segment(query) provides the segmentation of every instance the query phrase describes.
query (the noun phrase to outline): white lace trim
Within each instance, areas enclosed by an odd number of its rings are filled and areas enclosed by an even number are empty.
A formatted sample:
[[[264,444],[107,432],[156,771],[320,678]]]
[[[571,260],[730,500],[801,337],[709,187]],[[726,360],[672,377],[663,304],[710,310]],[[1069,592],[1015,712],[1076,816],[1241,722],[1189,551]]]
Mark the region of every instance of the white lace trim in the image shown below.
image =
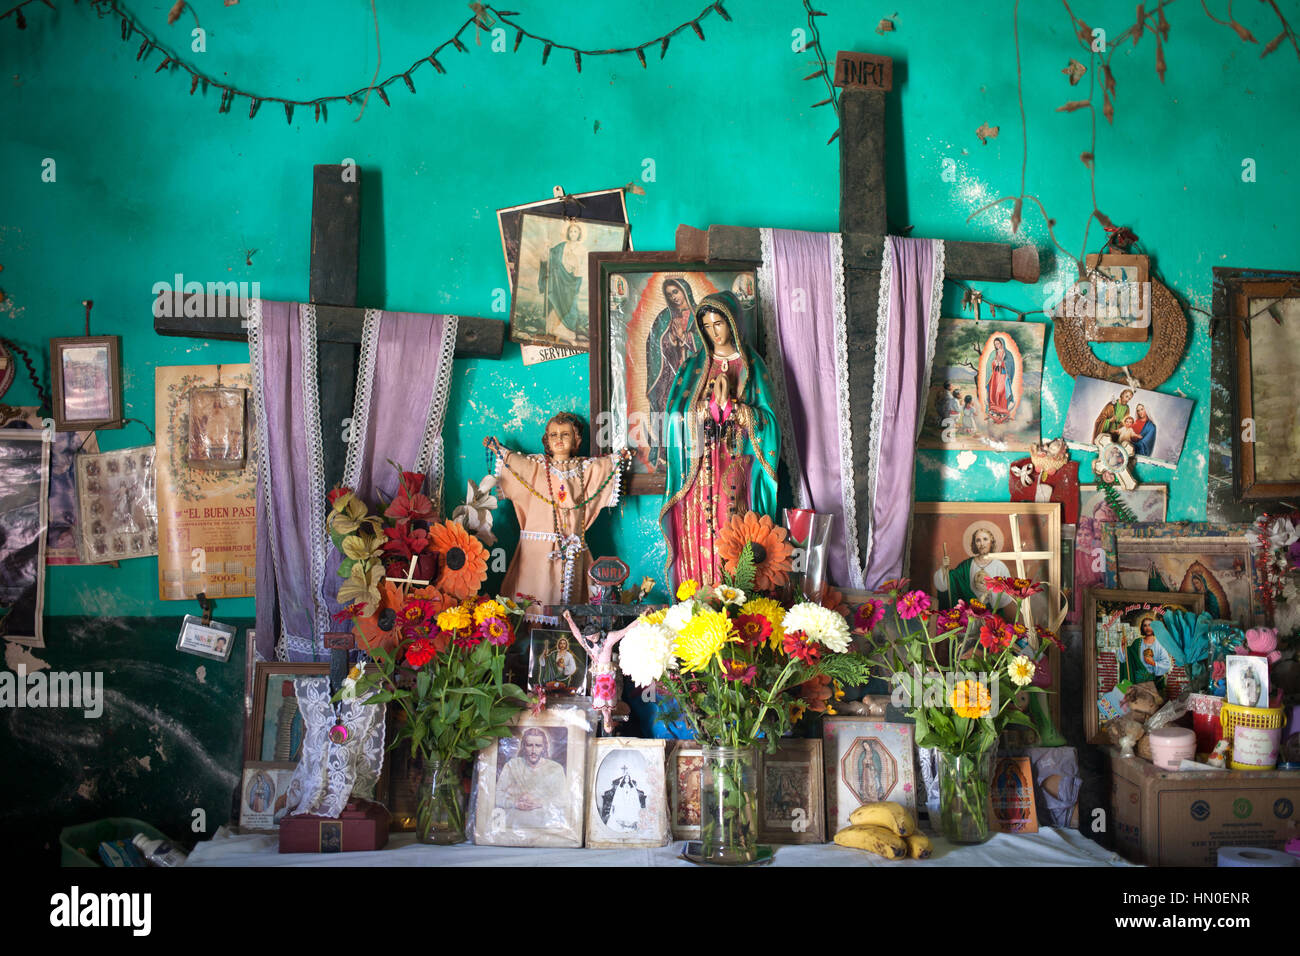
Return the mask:
[[[614,484],[614,488],[608,508],[616,508],[621,498],[621,489],[623,478],[623,471],[622,464],[617,454],[609,455],[611,460],[613,471],[610,479]]]
[[[868,507],[874,511],[876,496],[886,376],[890,366],[888,356],[891,326],[890,321],[893,278],[893,262],[891,237],[886,235],[883,241],[882,262],[880,275],[875,350],[875,361],[869,442],[867,486],[870,491]],[[853,570],[859,576],[853,587],[865,587],[866,570],[874,545],[874,521],[869,513],[865,551],[859,564],[855,563]]]
[[[766,355],[770,379],[772,383],[779,426],[785,439],[781,445],[793,488],[796,505],[800,508],[811,508],[809,491],[794,439],[794,432],[788,396],[784,357],[776,315],[774,230],[760,227],[761,259],[757,272],[760,306],[766,342]],[[839,285],[842,291],[842,273]]]
[[[303,409],[308,461],[308,491],[312,530],[309,540],[312,581],[311,593],[316,631],[312,636],[312,659],[317,660],[317,639],[329,630],[328,611],[321,592],[324,586],[325,568],[330,541],[327,522],[323,451],[317,371],[317,353],[316,320],[314,305],[302,304],[299,309],[300,350],[302,359],[301,375],[303,392]]]
[[[363,454],[367,444],[374,371],[377,359],[381,311],[374,309],[366,309],[364,316],[352,420],[351,439],[346,455],[342,484],[350,488],[356,488],[359,481]]]
[[[931,377],[942,305],[943,282],[946,265],[946,252],[943,240],[933,240],[932,285],[928,317],[926,361],[919,382],[922,397],[927,393]],[[917,418],[914,439],[914,449],[922,431],[924,420],[924,398],[918,398]],[[913,529],[914,510],[909,492],[908,509],[908,518],[905,541],[910,543]],[[904,546],[900,577],[907,577],[910,572],[910,546]],[[913,463],[915,460],[915,451],[913,451]],[[914,488],[914,467],[912,485]]]
[[[854,437],[852,426],[848,368],[847,316],[842,236],[836,232],[832,239],[832,262],[835,347],[835,366],[838,398],[837,417],[839,431],[841,500],[847,547],[847,562],[850,587],[863,588],[857,525],[855,492],[856,480],[853,458]]]
[[[382,767],[384,751],[385,707],[367,705],[363,699],[341,701],[337,717],[348,731],[348,739],[342,744],[334,744],[328,737],[336,718],[330,697],[328,677],[295,678],[294,685],[304,723],[303,754],[291,780],[289,792],[299,794],[301,799],[287,808],[289,813],[310,813],[332,818],[340,815],[351,797],[371,799]]]
[[[447,405],[458,327],[458,317],[454,315],[445,315],[442,341],[426,421],[426,428],[416,465],[416,470],[427,475],[435,514],[442,514],[444,474],[444,448],[441,434]]]

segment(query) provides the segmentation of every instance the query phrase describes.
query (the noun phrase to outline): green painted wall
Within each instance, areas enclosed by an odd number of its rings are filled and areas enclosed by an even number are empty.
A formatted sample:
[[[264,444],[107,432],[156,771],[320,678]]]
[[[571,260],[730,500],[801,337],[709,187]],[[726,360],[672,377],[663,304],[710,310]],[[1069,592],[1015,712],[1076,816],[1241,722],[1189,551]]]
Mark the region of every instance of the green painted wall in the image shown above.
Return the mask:
[[[352,158],[364,169],[361,298],[369,306],[488,315],[505,278],[494,209],[547,196],[555,183],[575,191],[639,181],[648,159],[656,176],[629,204],[637,249],[670,249],[676,224],[729,223],[832,230],[838,215],[838,160],[830,108],[810,109],[825,87],[805,81],[811,56],[792,53],[792,31],[807,25],[794,0],[728,0],[732,24],[709,16],[703,44],[688,30],[644,71],[633,57],[586,59],[580,76],[560,52],[544,68],[532,40],[517,53],[493,53],[489,33],[466,54],[444,53],[448,75],[419,70],[414,97],[398,82],[389,108],[373,97],[361,122],[337,106],[322,124],[301,108],[290,125],[275,103],[248,120],[246,100],[220,115],[215,94],[190,96],[183,76],[154,73],[160,53],[139,64],[113,18],[100,19],[85,5],[29,6],[27,30],[0,23],[6,82],[0,101],[3,208],[0,212],[0,284],[7,293],[0,330],[44,356],[46,337],[81,334],[81,298],[94,299],[93,330],[123,335],[127,412],[152,424],[155,365],[246,361],[244,345],[159,338],[151,331],[150,286],[179,272],[197,281],[257,281],[268,299],[306,296],[311,165]],[[1300,142],[1293,118],[1299,65],[1287,46],[1265,60],[1192,4],[1171,8],[1167,82],[1155,78],[1153,37],[1115,54],[1118,110],[1113,127],[1099,121],[1097,202],[1114,221],[1132,224],[1168,281],[1195,306],[1209,308],[1212,265],[1289,267],[1300,258],[1295,160]],[[824,47],[872,50],[896,57],[896,91],[890,103],[890,220],[918,236],[1008,240],[1008,207],[967,223],[977,206],[1017,188],[1021,160],[1011,2],[912,1],[896,18],[897,32],[877,36],[878,10],[825,0]],[[367,4],[194,1],[208,36],[207,52],[186,57],[249,90],[305,97],[365,85],[376,68],[372,24]],[[1028,189],[1042,198],[1068,248],[1081,251],[1090,184],[1079,154],[1088,148],[1089,115],[1053,111],[1081,94],[1059,71],[1080,51],[1063,8],[1022,4],[1021,40],[1029,134]],[[587,410],[586,359],[523,368],[515,345],[499,361],[458,361],[447,427],[449,502],[484,471],[481,440],[487,433],[531,451],[551,410]],[[650,7],[620,2],[539,6],[523,19],[533,31],[580,45],[603,47],[648,39],[698,13],[702,0],[668,0]],[[114,568],[51,569],[48,608],[51,615],[176,615],[185,608],[156,600],[156,562],[138,559]],[[1198,403],[1177,473],[1142,467],[1141,478],[1172,483],[1171,518],[1205,517],[1209,350],[1206,316],[1193,312],[1189,352],[1167,390],[1180,389]],[[428,52],[468,16],[464,3],[379,3],[384,75]],[[924,453],[918,467],[919,498],[1006,499],[1006,455],[983,455],[963,472],[953,455]],[[633,498],[596,527],[594,550],[621,554],[638,574],[658,569],[657,502]],[[989,285],[988,296],[1020,308],[1040,308],[1047,282],[1067,276],[1070,266],[1048,258],[1043,217],[1027,210],[1023,235],[1044,250],[1044,285]],[[1065,416],[1071,385],[1049,347],[1043,433],[1055,434]],[[1084,2],[1075,12],[1116,35],[1133,20],[1130,2]],[[149,25],[187,50],[190,16],[169,28],[161,5],[139,11]],[[100,434],[105,450],[149,441],[139,424]],[[1257,36],[1272,37],[1266,7],[1239,10]],[[252,600],[228,600],[218,616],[251,616]],[[973,131],[984,122],[1002,128],[999,137],[982,146]],[[35,393],[20,379],[5,400],[31,403]],[[515,543],[513,517],[500,518],[503,544]],[[40,180],[45,157],[58,163],[55,183]],[[1257,163],[1257,182],[1241,181],[1246,156]],[[1141,354],[1140,346],[1111,346],[1111,356]],[[955,182],[941,176],[948,158],[955,162]]]

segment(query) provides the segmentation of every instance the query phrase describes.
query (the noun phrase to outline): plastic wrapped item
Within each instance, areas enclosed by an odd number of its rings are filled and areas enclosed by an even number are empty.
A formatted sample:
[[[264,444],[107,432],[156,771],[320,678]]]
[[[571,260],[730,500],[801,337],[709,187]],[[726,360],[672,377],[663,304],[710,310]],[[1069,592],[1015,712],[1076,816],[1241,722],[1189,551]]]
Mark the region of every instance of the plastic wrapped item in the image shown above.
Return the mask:
[[[151,445],[77,457],[77,485],[80,513],[78,524],[79,546],[86,563],[100,563],[129,558],[152,556],[158,553],[155,459],[155,446]]]
[[[0,429],[0,603],[5,609],[0,628],[6,639],[29,646],[44,647],[43,622],[45,591],[45,546],[48,517],[47,509],[50,444],[43,433],[27,429]]]
[[[1187,697],[1183,697],[1177,700],[1169,701],[1154,714],[1145,721],[1145,728],[1148,733],[1174,723],[1188,713],[1189,706]]]
[[[247,452],[245,433],[246,415],[246,390],[239,388],[213,387],[197,387],[190,390],[189,399],[188,434],[185,461],[189,467],[205,470],[241,470],[245,467]]]
[[[477,845],[574,848],[583,846],[584,812],[588,743],[594,729],[593,715],[589,708],[575,705],[549,708],[536,715],[524,710],[515,721],[510,734],[480,752],[476,758],[468,829]]]

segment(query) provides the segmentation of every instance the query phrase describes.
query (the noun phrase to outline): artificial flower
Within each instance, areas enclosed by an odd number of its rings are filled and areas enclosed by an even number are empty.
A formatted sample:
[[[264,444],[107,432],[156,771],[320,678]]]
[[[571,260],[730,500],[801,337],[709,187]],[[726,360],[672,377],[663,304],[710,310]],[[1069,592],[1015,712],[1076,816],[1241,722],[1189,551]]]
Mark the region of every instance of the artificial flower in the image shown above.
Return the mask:
[[[456,605],[445,610],[437,615],[437,624],[440,629],[447,631],[455,632],[466,630],[470,627],[472,618],[469,612],[462,606]]]
[[[1021,655],[1014,658],[1008,665],[1008,674],[1012,683],[1019,687],[1023,687],[1032,682],[1036,669],[1034,664],[1028,657]]]
[[[737,588],[723,585],[720,585],[715,588],[714,592],[724,606],[729,605],[739,606],[743,604],[745,600],[745,593],[741,590]]]
[[[769,636],[769,646],[774,650],[780,647],[784,632],[783,623],[786,611],[782,605],[773,599],[764,597],[755,597],[746,602],[739,610],[739,616],[756,615],[764,617],[772,627]]]
[[[377,564],[368,566],[360,561],[352,566],[350,573],[338,590],[336,598],[338,603],[343,605],[362,604],[361,616],[368,617],[376,613],[376,609],[381,599],[379,586],[384,577],[384,568]]]
[[[929,596],[919,590],[914,590],[900,596],[897,602],[897,607],[900,617],[904,619],[914,619],[930,609],[931,603]]]
[[[619,644],[619,667],[639,687],[647,687],[661,680],[673,661],[674,635],[665,625],[649,619],[654,615],[649,615],[637,619],[628,629]]]
[[[493,513],[499,503],[491,490],[496,486],[497,480],[495,475],[487,475],[477,485],[471,480],[467,482],[466,502],[453,509],[451,519],[459,522],[485,545],[490,546],[496,543],[496,538],[492,530],[493,524]]]
[[[695,613],[696,606],[692,600],[686,599],[668,609],[662,621],[665,627],[675,633],[679,633]]]
[[[406,600],[397,586],[386,580],[381,583],[381,599],[372,614],[362,616],[359,612],[365,608],[356,604],[357,614],[354,619],[354,625],[358,647],[363,651],[382,650],[390,651],[395,649],[400,639],[400,634],[397,628],[392,626],[385,628],[381,626],[380,613],[390,609],[394,612],[394,623],[396,619],[396,612],[400,611]]]
[[[786,613],[783,624],[787,632],[792,630],[805,632],[808,639],[823,645],[836,654],[849,651],[851,634],[848,623],[843,616],[832,610],[810,602],[803,602],[794,606]]]
[[[739,641],[734,635],[731,622],[725,612],[705,609],[694,616],[683,626],[677,639],[674,651],[684,670],[703,670],[726,643]]]
[[[407,647],[405,657],[406,663],[417,669],[421,667],[436,656],[436,652],[433,642],[427,638],[419,638]]]
[[[725,571],[732,576],[736,573],[740,556],[746,545],[750,545],[755,571],[754,588],[760,592],[770,591],[788,582],[793,549],[789,542],[787,530],[775,525],[770,517],[764,515],[760,517],[751,512],[733,517],[721,530],[718,539],[718,555],[723,558]]]
[[[1015,633],[1012,627],[1005,620],[995,617],[988,617],[980,627],[979,642],[988,652],[1001,652],[1011,645],[1015,637]]]
[[[364,525],[374,530],[378,529],[381,523],[379,516],[369,515],[367,506],[350,491],[336,498],[333,503],[329,521],[331,532],[341,536],[346,536],[354,533]]]
[[[786,631],[783,640],[783,648],[788,655],[810,665],[816,664],[820,658],[822,652],[820,644],[811,640],[802,630]]]
[[[396,527],[383,529],[384,535],[388,540],[383,543],[382,549],[387,554],[407,558],[423,553],[429,546],[429,531],[424,528],[413,528],[406,524]]]
[[[950,695],[949,703],[959,717],[980,718],[986,716],[991,708],[991,698],[985,685],[978,680],[968,679],[957,683]]]
[[[854,613],[854,630],[860,633],[866,633],[871,631],[883,620],[886,610],[886,604],[883,600],[867,599]]]
[[[328,503],[332,506],[341,498],[346,495],[354,494],[354,490],[345,486],[336,486],[327,493]]]
[[[468,533],[462,525],[452,520],[430,526],[429,533],[433,550],[438,556],[441,569],[436,584],[439,589],[460,598],[475,594],[487,575],[487,551],[479,540]]]
[[[1300,541],[1300,532],[1292,520],[1286,517],[1279,517],[1272,522],[1269,528],[1269,544],[1273,550],[1288,549],[1292,545]]]
[[[746,685],[751,684],[758,670],[755,665],[739,660],[729,658],[721,660],[724,678],[731,682],[739,682]]]
[[[681,582],[677,589],[676,594],[678,601],[687,601],[693,598],[699,587],[699,582],[692,579],[688,579]]]
[[[735,619],[735,625],[742,641],[746,646],[757,649],[767,642],[772,632],[772,625],[769,619],[759,614],[740,614]]]
[[[486,639],[490,644],[498,646],[508,646],[514,642],[514,633],[508,622],[501,617],[489,617],[479,623],[476,634],[480,639]]]
[[[385,516],[395,521],[427,521],[433,516],[433,503],[429,497],[420,492],[426,478],[423,474],[412,472],[402,472],[402,480],[397,494],[384,511]]]
[[[480,601],[473,611],[473,620],[476,625],[480,625],[489,618],[496,618],[505,619],[507,615],[506,607],[499,601],[491,598]]]

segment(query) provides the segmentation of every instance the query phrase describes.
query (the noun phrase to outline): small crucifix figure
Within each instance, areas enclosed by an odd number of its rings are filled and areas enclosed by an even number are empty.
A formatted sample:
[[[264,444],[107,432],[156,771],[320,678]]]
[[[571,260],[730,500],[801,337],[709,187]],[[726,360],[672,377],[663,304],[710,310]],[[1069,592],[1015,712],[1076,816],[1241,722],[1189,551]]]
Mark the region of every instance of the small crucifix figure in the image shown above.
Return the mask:
[[[592,703],[595,710],[602,715],[602,724],[605,735],[612,735],[614,719],[627,720],[626,713],[615,718],[614,711],[618,705],[616,672],[613,660],[614,649],[631,625],[616,631],[593,635],[589,638],[583,635],[569,611],[565,610],[563,616],[575,638],[588,655],[590,674],[592,681]]]

